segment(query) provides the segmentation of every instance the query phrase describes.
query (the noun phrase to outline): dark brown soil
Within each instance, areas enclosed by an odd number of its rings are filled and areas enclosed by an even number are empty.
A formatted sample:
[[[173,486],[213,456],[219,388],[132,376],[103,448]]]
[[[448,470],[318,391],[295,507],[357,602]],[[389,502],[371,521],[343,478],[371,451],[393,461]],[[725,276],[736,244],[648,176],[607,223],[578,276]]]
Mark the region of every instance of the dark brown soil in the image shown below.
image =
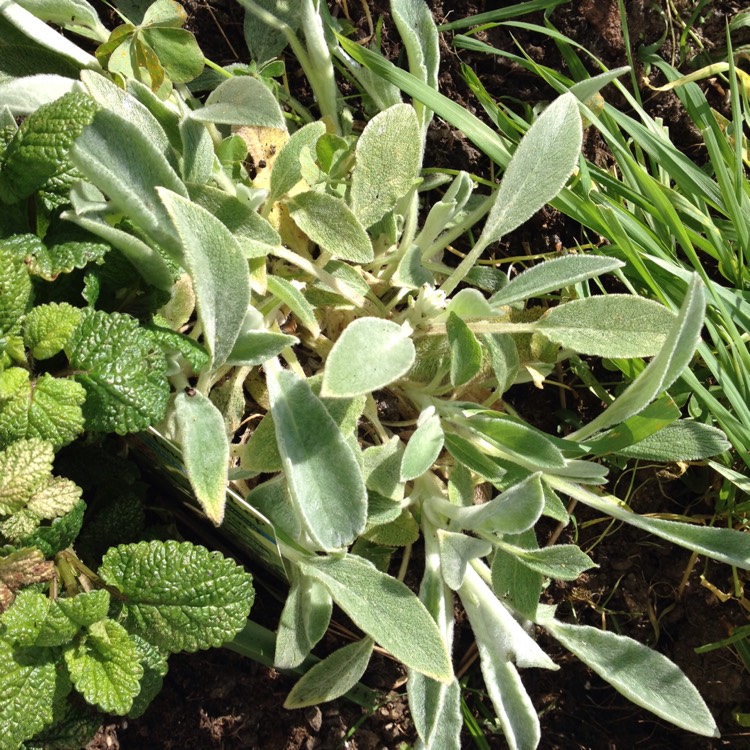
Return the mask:
[[[571,584],[553,583],[546,595],[562,617],[629,635],[660,650],[682,667],[701,692],[715,716],[723,735],[721,741],[699,738],[672,727],[627,701],[544,634],[539,634],[542,644],[562,667],[560,671],[526,670],[522,677],[541,716],[544,750],[659,748],[750,748],[750,732],[736,722],[734,712],[750,713],[750,678],[735,650],[724,648],[698,655],[694,648],[728,637],[734,628],[747,623],[747,613],[735,598],[722,603],[718,595],[734,591],[730,568],[691,557],[689,553],[578,507],[561,540],[576,541],[601,566]],[[103,726],[89,750],[167,748],[290,750],[340,748],[374,750],[410,747],[415,738],[406,703],[403,677],[395,666],[378,659],[363,681],[393,695],[372,714],[342,700],[313,709],[286,711],[281,703],[295,680],[221,649],[207,654],[173,656],[163,691],[143,718],[128,723],[116,720]],[[441,91],[479,115],[483,112],[460,76],[460,62],[470,65],[493,95],[532,104],[552,94],[540,82],[506,59],[454,50],[448,33],[443,38]],[[693,469],[677,479],[651,470],[621,476],[617,489],[641,513],[712,514],[710,479]],[[573,0],[557,8],[551,16],[556,27],[594,53],[610,68],[628,63],[617,0]],[[242,9],[230,0],[188,0],[192,28],[207,56],[221,65],[243,59]],[[427,165],[467,169],[487,177],[491,166],[463,137],[436,121],[428,139]],[[565,70],[557,48],[545,38],[525,30],[495,28],[482,37],[494,46],[516,51],[516,40],[538,63]],[[625,0],[631,43],[645,46],[659,41],[665,29],[666,3],[650,5],[640,0]],[[579,230],[560,216],[542,211],[511,242],[545,248],[554,242],[573,243]],[[682,149],[700,159],[699,135],[687,124],[673,95],[642,91],[651,113],[665,118]],[[483,728],[487,748],[508,747],[492,725],[492,712],[475,662],[464,676],[466,708]],[[721,0],[706,5],[695,28],[708,52],[724,47],[725,20],[741,10],[740,2]],[[497,7],[491,0],[432,0],[431,6],[439,23]],[[386,0],[367,3],[374,17],[386,16],[383,32],[386,48],[395,60],[400,50],[396,32],[388,25]],[[366,21],[359,0],[350,0],[334,8],[342,16],[348,11],[354,24],[366,34]],[[261,592],[253,614],[271,626],[279,605]],[[609,158],[594,134],[587,144],[589,158]],[[660,54],[679,61],[680,51],[668,34]],[[462,640],[459,625],[457,663],[471,654],[470,639]],[[669,6],[687,18],[696,4],[679,2]],[[513,403],[526,417],[524,391],[513,391]],[[522,20],[542,24],[542,16],[536,13]],[[328,648],[342,644],[339,637],[329,636]],[[540,534],[540,543],[555,530],[552,525]],[[463,746],[480,748],[466,735]],[[691,70],[689,54],[682,67]]]

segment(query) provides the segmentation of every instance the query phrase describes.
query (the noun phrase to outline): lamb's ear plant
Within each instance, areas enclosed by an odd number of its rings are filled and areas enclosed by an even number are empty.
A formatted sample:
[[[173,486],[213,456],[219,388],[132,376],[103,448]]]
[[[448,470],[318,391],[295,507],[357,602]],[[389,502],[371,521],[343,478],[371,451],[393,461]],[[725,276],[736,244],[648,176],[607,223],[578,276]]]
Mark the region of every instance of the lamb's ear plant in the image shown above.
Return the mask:
[[[78,108],[65,143],[66,163],[45,164],[10,127],[0,176],[12,189],[10,205],[31,199],[40,220],[28,227],[28,210],[12,213],[10,260],[19,242],[41,245],[35,256],[56,259],[53,224],[80,229],[100,250],[91,258],[73,244],[69,287],[46,286],[43,313],[34,312],[27,254],[7,272],[24,292],[7,305],[6,368],[31,372],[48,353],[50,374],[63,382],[67,408],[87,420],[113,419],[92,429],[126,432],[158,423],[157,449],[179,448],[199,508],[241,543],[251,522],[265,531],[243,541],[275,554],[291,585],[275,639],[276,666],[293,670],[303,664],[328,627],[335,602],[364,634],[326,658],[293,688],[286,705],[306,705],[343,695],[361,678],[376,643],[409,668],[409,702],[423,747],[459,747],[461,689],[451,666],[456,595],[474,633],[488,693],[510,747],[534,748],[540,740],[539,721],[518,669],[557,667],[535,640],[533,625],[544,629],[630,699],[678,726],[711,737],[718,729],[695,688],[671,661],[629,638],[558,620],[540,600],[546,578],[573,580],[595,563],[574,544],[540,548],[533,528],[543,515],[567,522],[563,495],[704,556],[750,568],[750,540],[739,532],[641,516],[604,490],[609,459],[701,460],[729,446],[720,430],[681,417],[668,392],[692,362],[705,317],[705,286],[697,276],[688,276],[682,303],[673,309],[633,294],[601,294],[608,273],[623,278],[621,260],[576,253],[540,263],[513,277],[477,264],[482,252],[550,201],[570,200],[569,180],[583,180],[581,103],[575,92],[562,94],[540,114],[518,145],[465,117],[467,135],[480,135],[506,172],[495,193],[476,197],[472,177],[460,172],[435,201],[427,192],[419,225],[425,129],[430,111],[455,112],[436,91],[435,31],[423,2],[393,2],[407,45],[411,73],[394,69],[384,58],[333,35],[326,12],[309,0],[304,49],[291,24],[270,12],[280,3],[245,1],[252,13],[283,33],[303,62],[317,54],[317,93],[327,123],[310,123],[290,135],[284,115],[263,83],[250,76],[232,76],[212,92],[204,107],[188,105],[179,87],[158,96],[126,71],[123,89],[91,65],[69,93],[32,112],[17,133],[34,133],[34,121],[63,106]],[[164,578],[187,548],[169,542],[119,547],[107,553],[96,576],[63,551],[58,563],[79,566],[96,591],[96,613],[79,620],[69,639],[49,647],[14,623],[15,602],[4,617],[6,649],[45,662],[61,655],[66,668],[40,672],[50,723],[68,679],[92,702],[128,712],[140,683],[142,663],[159,673],[163,651],[213,644],[231,635],[228,630],[157,635],[136,630],[157,624],[152,581],[128,579],[128,560],[146,557]],[[555,366],[578,354],[632,362],[640,373],[598,416],[569,436],[546,434],[501,400],[516,383],[542,384]],[[394,89],[381,86],[370,100],[379,109],[356,138],[346,131],[334,87],[333,57],[350,67],[365,65],[422,100],[417,107],[395,100]],[[114,690],[88,682],[85,657],[111,642],[124,683]],[[424,544],[424,568],[418,596],[402,582],[417,543]],[[7,446],[75,438],[42,433],[36,419]],[[446,249],[470,229],[479,237],[457,265],[450,264]],[[7,512],[42,519],[48,511],[26,493]],[[258,170],[254,180],[225,155],[238,147],[252,154]],[[229,622],[238,630],[240,602],[248,603],[249,580],[232,567],[240,585]],[[199,572],[232,564],[192,550]],[[31,608],[58,601],[34,590],[18,600]],[[101,356],[88,350],[98,331],[111,331]],[[18,742],[42,728],[16,719]],[[60,601],[84,596],[72,587]],[[389,572],[400,550],[400,574]],[[21,170],[18,152],[35,167]],[[611,76],[589,85],[588,97]],[[493,497],[475,505],[480,491]]]

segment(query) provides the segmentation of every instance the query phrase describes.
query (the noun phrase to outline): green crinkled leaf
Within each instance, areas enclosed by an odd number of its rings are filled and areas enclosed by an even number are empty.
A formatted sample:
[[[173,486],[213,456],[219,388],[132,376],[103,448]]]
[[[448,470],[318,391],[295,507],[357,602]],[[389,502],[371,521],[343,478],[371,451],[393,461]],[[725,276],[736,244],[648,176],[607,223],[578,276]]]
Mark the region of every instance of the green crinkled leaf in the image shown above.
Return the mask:
[[[25,119],[4,154],[0,168],[0,183],[4,187],[2,198],[3,202],[12,202],[26,198],[51,180],[67,172],[71,167],[68,152],[76,138],[93,119],[99,106],[86,94],[71,92],[50,103],[43,105]]]
[[[366,263],[372,261],[374,256],[371,240],[354,214],[341,199],[331,195],[314,191],[308,191],[294,196],[288,201],[290,215],[299,228],[315,243],[334,257],[357,263]]]
[[[11,514],[23,508],[31,494],[41,485],[47,482],[52,472],[53,449],[50,443],[35,438],[16,441],[0,452],[0,514]]]
[[[141,658],[141,664],[143,668],[143,676],[140,682],[140,691],[135,697],[131,708],[128,714],[128,718],[136,718],[142,715],[148,707],[153,699],[161,690],[163,679],[168,670],[167,655],[146,640],[136,635],[131,634],[131,638],[138,648]]]
[[[71,598],[59,598],[56,603],[69,619],[81,627],[87,627],[107,617],[110,601],[110,593],[105,590],[96,590],[89,592],[82,592]]]
[[[168,652],[191,651],[218,646],[230,639],[244,627],[254,596],[251,576],[231,560],[200,546],[169,540],[165,542],[144,542],[112,548],[104,556],[98,575],[128,598],[122,607],[128,629]]]
[[[113,620],[105,619],[88,626],[86,634],[79,637],[78,643],[64,650],[65,661],[74,685],[87,701],[108,712],[120,715],[127,713],[140,689],[140,680],[143,675],[139,651],[125,628]]]
[[[28,269],[24,261],[24,244],[35,235],[17,235],[12,238],[0,241],[0,336],[6,336],[20,331],[22,317],[30,308],[33,295],[33,291]]]
[[[49,483],[36,489],[28,501],[27,508],[42,519],[53,519],[61,516],[73,509],[81,497],[81,490],[75,483],[68,479],[60,477],[52,477]]]
[[[148,332],[140,328],[137,321],[129,316],[86,309],[83,313],[82,320],[65,349],[76,379],[86,389],[86,399],[83,409],[87,429],[123,434],[144,429],[159,420],[165,412],[169,394],[165,357]]]
[[[45,525],[40,526],[29,536],[22,540],[24,544],[37,547],[47,556],[51,557],[70,546],[77,538],[82,526],[84,513],[86,509],[85,501],[80,500],[71,511],[60,517],[54,519],[49,526]]]
[[[23,323],[23,335],[25,344],[35,359],[45,359],[53,356],[63,349],[81,318],[81,310],[66,303],[52,303],[36,306],[26,316]]]
[[[414,185],[421,162],[421,140],[419,120],[412,105],[398,103],[373,117],[362,132],[356,147],[356,164],[352,173],[351,196],[352,210],[363,226],[368,227],[384,217]]]
[[[110,251],[110,245],[100,240],[90,232],[69,222],[60,221],[52,225],[43,242],[34,236],[29,242],[25,260],[32,276],[37,276],[49,281],[54,281],[58,276],[101,260]]]
[[[0,445],[6,445],[18,439],[35,437],[51,442],[56,450],[72,441],[82,433],[84,425],[82,406],[86,399],[84,387],[75,381],[55,378],[46,373],[33,383],[27,371],[20,368],[11,368],[0,373]]]
[[[90,743],[101,726],[102,720],[101,715],[93,708],[79,703],[61,699],[56,705],[54,712],[54,724],[24,743],[25,750],[67,750],[86,747]]]
[[[31,589],[26,589],[19,592],[10,608],[2,615],[3,637],[9,641],[21,646],[34,646],[51,605],[50,597]]]
[[[53,711],[56,704],[70,689],[70,683],[64,670],[58,670],[56,654],[46,649],[14,648],[6,639],[0,638],[0,664],[4,665],[0,672],[0,726],[2,730],[0,737],[0,750],[16,750],[23,741],[32,737],[53,721]]]

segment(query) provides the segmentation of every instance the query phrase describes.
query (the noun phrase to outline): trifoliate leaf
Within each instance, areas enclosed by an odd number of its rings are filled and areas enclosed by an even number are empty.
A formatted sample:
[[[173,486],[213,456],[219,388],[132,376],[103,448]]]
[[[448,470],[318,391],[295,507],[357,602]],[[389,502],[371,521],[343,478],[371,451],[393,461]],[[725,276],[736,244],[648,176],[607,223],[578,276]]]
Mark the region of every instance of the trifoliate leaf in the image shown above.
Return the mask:
[[[94,100],[84,94],[71,92],[50,103],[43,105],[25,119],[6,150],[1,164],[0,181],[3,185],[3,202],[11,203],[26,198],[54,178],[64,174],[72,167],[67,154],[74,141],[91,121],[98,107]]]
[[[34,235],[17,235],[12,238],[0,241],[0,336],[5,336],[19,331],[21,319],[30,307],[33,292],[28,270],[24,262],[23,246],[26,238]]]
[[[0,614],[6,610],[14,600],[16,590],[33,583],[39,583],[49,580],[53,577],[55,569],[53,561],[48,561],[40,550],[31,548],[23,548],[0,558]]]
[[[52,303],[37,306],[28,313],[23,323],[23,331],[24,343],[31,351],[32,356],[36,359],[44,359],[49,358],[60,352],[64,347],[81,318],[81,310],[66,303]]]
[[[231,560],[200,546],[169,540],[165,542],[144,542],[112,548],[105,555],[98,574],[127,597],[122,610],[129,630],[141,634],[160,648],[173,652],[190,651],[218,646],[231,638],[244,627],[254,596],[251,576]]]
[[[29,439],[16,441],[0,452],[0,514],[11,514],[22,508],[35,489],[47,481],[51,473],[54,454],[51,444],[38,439]]]
[[[64,656],[72,682],[85,699],[105,711],[122,715],[130,710],[134,697],[140,690],[139,682],[143,674],[139,651],[124,627],[115,621],[107,619],[92,624],[76,645],[65,649]]]
[[[0,749],[5,750],[16,750],[23,741],[31,737],[53,721],[53,709],[57,699],[69,691],[70,684],[64,670],[58,670],[54,654],[46,649],[32,649],[12,646],[6,639],[0,639],[0,664],[4,665],[0,673],[0,725],[3,729],[0,738]]]
[[[27,505],[28,510],[36,514],[43,519],[51,519],[59,517],[72,510],[81,497],[81,489],[74,483],[68,479],[60,477],[53,477],[49,483],[37,489],[30,498]]]
[[[73,441],[83,431],[84,421],[81,407],[87,397],[83,387],[75,381],[55,378],[45,373],[35,382],[31,382],[27,371],[21,368],[11,368],[0,374],[0,445],[6,445],[18,439],[35,437],[48,441],[57,449]]]
[[[135,319],[118,313],[107,313],[87,309],[83,313],[81,322],[65,350],[72,367],[76,372],[75,378],[85,387],[87,396],[84,406],[84,415],[87,429],[121,434],[144,429],[160,419],[165,411],[169,394],[165,357],[148,332],[141,329]]]

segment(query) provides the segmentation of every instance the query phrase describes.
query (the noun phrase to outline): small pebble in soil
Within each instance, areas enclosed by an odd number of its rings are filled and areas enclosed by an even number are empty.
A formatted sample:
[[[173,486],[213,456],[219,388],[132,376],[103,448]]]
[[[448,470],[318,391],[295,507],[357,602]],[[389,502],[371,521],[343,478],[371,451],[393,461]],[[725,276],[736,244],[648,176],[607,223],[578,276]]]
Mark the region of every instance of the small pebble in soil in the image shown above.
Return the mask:
[[[322,726],[323,716],[321,709],[317,706],[309,707],[305,712],[305,717],[308,724],[315,732],[319,732]]]

